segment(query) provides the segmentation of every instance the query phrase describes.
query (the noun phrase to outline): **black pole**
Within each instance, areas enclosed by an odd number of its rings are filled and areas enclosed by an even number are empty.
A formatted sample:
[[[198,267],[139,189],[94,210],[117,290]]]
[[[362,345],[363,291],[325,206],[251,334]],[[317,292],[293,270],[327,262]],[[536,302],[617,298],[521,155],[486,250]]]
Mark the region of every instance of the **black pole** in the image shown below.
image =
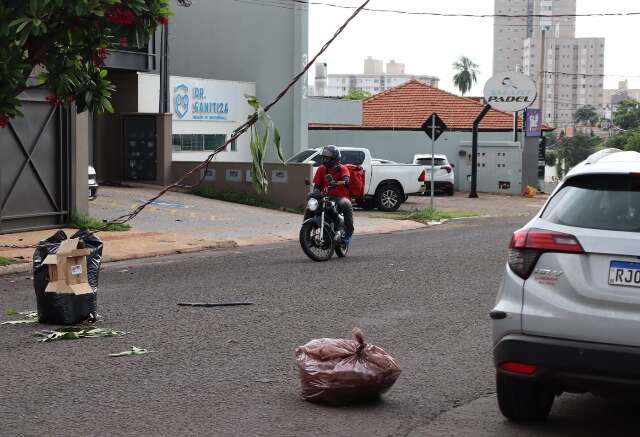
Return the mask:
[[[519,133],[518,124],[519,114],[516,110],[516,112],[514,112],[514,123],[513,130],[514,136],[513,141],[516,142],[518,141],[518,131]],[[524,113],[523,115],[523,123],[524,121]]]
[[[491,108],[490,104],[485,106],[475,119],[473,123],[472,136],[472,167],[471,171],[472,175],[471,188],[468,198],[478,198],[477,189],[477,165],[478,143],[478,131],[479,125],[482,120]]]
[[[160,64],[160,88],[159,111],[161,113],[165,113],[169,112],[170,105],[169,104],[169,74],[168,61],[169,55],[169,40],[168,36],[169,32],[169,27],[168,23],[162,26],[161,33]]]

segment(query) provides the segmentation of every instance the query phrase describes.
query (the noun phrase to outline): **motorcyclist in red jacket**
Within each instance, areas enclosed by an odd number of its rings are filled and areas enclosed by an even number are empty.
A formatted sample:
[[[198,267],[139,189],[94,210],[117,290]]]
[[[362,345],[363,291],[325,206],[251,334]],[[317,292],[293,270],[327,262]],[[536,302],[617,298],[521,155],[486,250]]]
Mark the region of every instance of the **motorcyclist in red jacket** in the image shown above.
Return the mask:
[[[338,148],[332,145],[324,146],[321,154],[322,158],[322,164],[317,170],[313,181],[314,189],[322,191],[326,189],[330,197],[334,198],[338,211],[344,216],[345,224],[345,235],[343,239],[344,243],[348,245],[354,232],[353,217],[353,207],[351,203],[349,190],[350,174],[346,166],[341,164],[341,154]]]

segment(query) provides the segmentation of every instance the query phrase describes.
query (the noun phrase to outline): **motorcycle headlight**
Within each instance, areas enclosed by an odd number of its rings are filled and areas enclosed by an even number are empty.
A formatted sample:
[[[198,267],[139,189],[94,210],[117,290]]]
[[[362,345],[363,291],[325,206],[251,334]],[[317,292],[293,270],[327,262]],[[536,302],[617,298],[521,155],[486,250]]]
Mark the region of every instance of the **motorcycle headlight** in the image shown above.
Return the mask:
[[[317,210],[318,209],[319,203],[317,199],[313,198],[312,198],[308,200],[307,208],[312,212]]]

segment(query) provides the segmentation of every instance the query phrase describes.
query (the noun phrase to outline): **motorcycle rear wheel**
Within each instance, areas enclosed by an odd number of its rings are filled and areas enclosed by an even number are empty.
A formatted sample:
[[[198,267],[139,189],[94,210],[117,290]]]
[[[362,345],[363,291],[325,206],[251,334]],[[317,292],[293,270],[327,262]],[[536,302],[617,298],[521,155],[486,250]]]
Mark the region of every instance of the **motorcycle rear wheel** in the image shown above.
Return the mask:
[[[300,231],[299,238],[300,244],[305,254],[312,260],[318,262],[323,262],[331,259],[335,250],[335,243],[329,231],[326,227],[323,237],[322,243],[319,247],[315,241],[319,231],[319,227],[314,223],[304,223]]]

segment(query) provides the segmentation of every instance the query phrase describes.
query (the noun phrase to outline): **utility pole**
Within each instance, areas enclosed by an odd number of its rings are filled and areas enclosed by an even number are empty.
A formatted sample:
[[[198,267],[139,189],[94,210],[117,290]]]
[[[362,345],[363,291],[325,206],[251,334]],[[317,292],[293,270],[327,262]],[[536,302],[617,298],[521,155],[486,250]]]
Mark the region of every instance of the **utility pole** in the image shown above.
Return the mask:
[[[542,121],[546,121],[546,117],[544,115],[544,101],[545,97],[544,88],[545,63],[546,49],[545,50],[546,42],[546,29],[542,26],[541,31],[540,65],[539,84],[539,93],[538,91],[539,99],[539,105]]]

